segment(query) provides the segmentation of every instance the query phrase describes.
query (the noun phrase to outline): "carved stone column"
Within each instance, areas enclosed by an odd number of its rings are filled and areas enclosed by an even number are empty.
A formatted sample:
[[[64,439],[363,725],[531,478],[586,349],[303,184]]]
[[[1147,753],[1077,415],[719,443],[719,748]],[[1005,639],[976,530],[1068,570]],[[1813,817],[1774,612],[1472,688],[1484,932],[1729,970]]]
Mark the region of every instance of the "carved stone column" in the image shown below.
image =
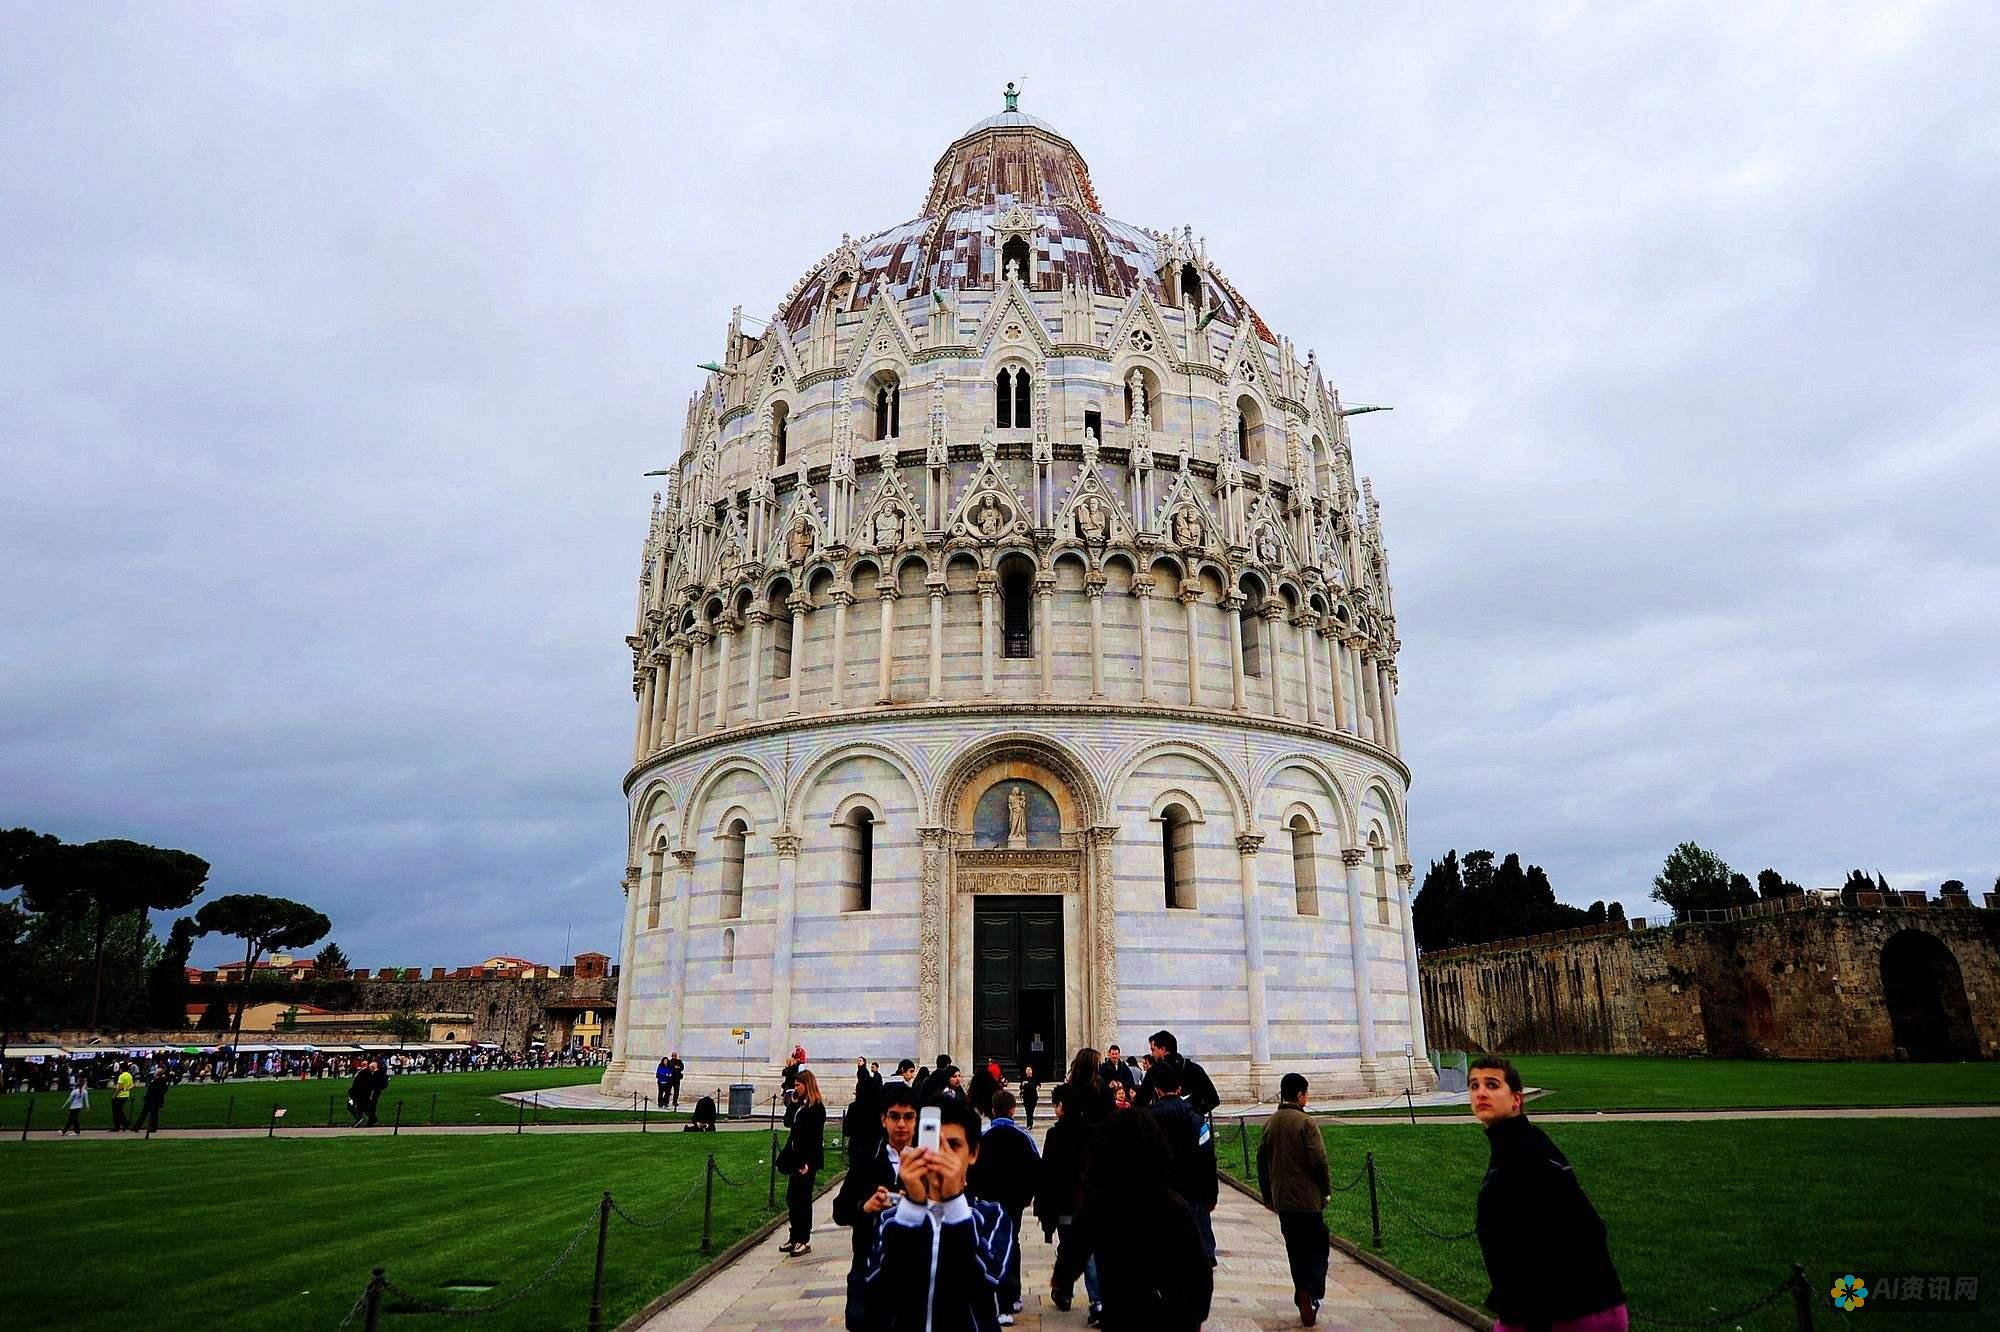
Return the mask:
[[[688,690],[688,701],[685,734],[692,738],[700,734],[702,730],[700,710],[703,674],[708,645],[711,640],[710,632],[703,628],[695,628],[690,635],[692,641],[691,654],[692,667]]]
[[[1399,737],[1395,705],[1395,688],[1396,674],[1394,666],[1386,660],[1378,661],[1377,672],[1378,695],[1386,736],[1387,747],[1393,752],[1400,752]]]
[[[1363,913],[1362,870],[1365,853],[1361,848],[1348,848],[1341,851],[1345,872],[1352,984],[1360,1042],[1360,1071],[1365,1086],[1370,1090],[1376,1089],[1378,1080],[1378,1067],[1372,1001],[1372,991]]]
[[[1177,596],[1184,608],[1184,627],[1187,649],[1187,667],[1188,701],[1190,706],[1199,706],[1201,700],[1199,632],[1197,607],[1202,596],[1198,579],[1185,579]]]
[[[943,982],[946,959],[946,909],[944,883],[945,863],[951,833],[946,827],[921,828],[922,858],[918,960],[918,1025],[917,1046],[919,1050],[941,1049],[947,999]]]
[[[1056,581],[1052,574],[1038,574],[1034,581],[1039,629],[1039,648],[1037,654],[1039,660],[1041,693],[1045,698],[1054,697],[1053,669],[1055,652],[1052,607]]]
[[[653,696],[651,676],[642,670],[633,672],[633,687],[637,717],[635,728],[633,760],[635,764],[643,760],[651,748],[651,736],[653,725],[651,710]]]
[[[944,697],[942,674],[944,607],[947,588],[941,576],[934,576],[927,584],[930,615],[929,626],[929,675],[928,698],[934,702]]]
[[[1329,615],[1320,620],[1319,635],[1325,640],[1331,689],[1332,727],[1338,731],[1350,731],[1343,679],[1342,644],[1333,617]]]
[[[1105,585],[1105,577],[1100,573],[1093,573],[1086,581],[1085,591],[1089,603],[1090,625],[1091,686],[1090,697],[1100,698],[1104,695],[1103,674],[1102,625],[1102,596]]]
[[[689,661],[689,644],[687,638],[678,636],[671,641],[671,660],[669,674],[669,691],[663,717],[659,719],[660,736],[655,747],[664,748],[673,744],[677,738],[679,730],[679,717],[683,684]]]
[[[977,576],[977,586],[981,608],[981,655],[982,659],[981,692],[984,697],[994,694],[994,669],[995,647],[994,601],[998,579],[991,571],[981,571]]]
[[[832,710],[839,710],[843,703],[845,664],[845,646],[847,609],[854,599],[850,590],[843,586],[834,588],[831,595],[834,607],[834,622],[832,650],[832,676],[830,706]]]
[[[894,584],[885,582],[878,586],[877,596],[880,609],[878,641],[878,706],[893,702],[892,675],[894,640],[894,604],[900,593]]]
[[[651,657],[653,665],[653,687],[649,717],[649,752],[663,748],[662,736],[666,729],[668,709],[667,699],[669,691],[671,654],[665,650],[655,650]]]
[[[733,663],[733,646],[742,621],[732,612],[726,612],[717,620],[717,677],[713,729],[720,731],[728,724]]]
[[[638,914],[640,907],[640,894],[635,891],[639,881],[640,866],[627,866],[620,888],[624,896],[625,928],[621,952],[622,961],[617,990],[617,1015],[613,1033],[612,1066],[621,1071],[627,1057],[628,1029],[633,1012],[631,992],[637,954]]]
[[[801,840],[795,833],[784,831],[772,835],[772,845],[778,856],[778,895],[771,976],[773,1012],[770,1035],[769,1057],[774,1064],[783,1066],[791,1048],[790,1029],[792,1006],[793,937],[796,909],[796,873]]]
[[[1265,637],[1267,642],[1264,665],[1268,675],[1271,710],[1274,717],[1285,719],[1283,691],[1283,653],[1280,649],[1280,641],[1283,635],[1284,609],[1282,601],[1275,597],[1267,599],[1259,613],[1266,626]]]
[[[749,647],[746,674],[746,723],[754,723],[759,720],[760,686],[764,669],[763,660],[764,632],[772,617],[765,608],[758,606],[751,609],[747,615],[750,626]]]
[[[1395,866],[1398,906],[1401,925],[1411,1036],[1416,1064],[1427,1065],[1427,1046],[1421,1002],[1422,996],[1418,954],[1410,908],[1414,871],[1413,864],[1400,863]]]
[[[1100,1051],[1118,1038],[1119,1014],[1114,849],[1118,828],[1114,825],[1099,825],[1086,830],[1090,857],[1090,882],[1085,903],[1088,946],[1091,950],[1088,993],[1090,1010],[1087,1030],[1094,1032],[1094,1043]]]
[[[1318,616],[1308,609],[1302,609],[1292,622],[1296,640],[1299,644],[1302,657],[1304,694],[1307,724],[1316,728],[1319,724],[1319,714],[1317,692],[1318,667],[1315,646],[1318,634]]]
[[[1263,834],[1240,834],[1236,839],[1239,857],[1245,952],[1245,965],[1251,1050],[1251,1079],[1253,1096],[1261,1097],[1271,1075],[1270,1038],[1266,997],[1264,935],[1258,888],[1257,856],[1264,839]]]
[[[1373,688],[1367,659],[1363,649],[1364,640],[1357,637],[1348,641],[1354,669],[1357,722],[1356,734],[1366,741],[1375,741],[1377,737],[1374,720]]]
[[[1133,579],[1131,594],[1139,601],[1141,676],[1141,702],[1150,701],[1152,696],[1152,654],[1151,650],[1152,628],[1151,600],[1156,580],[1149,574],[1141,574]]]
[[[803,650],[808,616],[814,607],[809,595],[803,592],[796,592],[787,600],[787,607],[792,612],[791,633],[789,694],[787,712],[795,716],[801,712],[801,693],[804,668]]]
[[[1245,600],[1240,593],[1232,592],[1224,597],[1221,604],[1226,619],[1231,648],[1232,680],[1232,708],[1239,712],[1247,710],[1245,686],[1245,667],[1240,615]]]
[[[678,882],[675,893],[673,932],[669,944],[668,972],[666,977],[668,1014],[666,1047],[668,1052],[677,1050],[682,1038],[687,968],[688,936],[694,880],[696,851],[682,848],[673,853],[678,863]]]

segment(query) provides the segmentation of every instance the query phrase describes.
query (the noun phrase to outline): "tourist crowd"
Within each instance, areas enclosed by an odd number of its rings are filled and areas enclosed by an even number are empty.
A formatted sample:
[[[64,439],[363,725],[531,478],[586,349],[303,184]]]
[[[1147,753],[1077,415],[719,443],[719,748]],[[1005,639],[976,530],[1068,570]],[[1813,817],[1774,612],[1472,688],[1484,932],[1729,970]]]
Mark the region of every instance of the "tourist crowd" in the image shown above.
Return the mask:
[[[218,1051],[195,1053],[164,1049],[74,1053],[10,1061],[8,1087],[37,1093],[69,1089],[80,1081],[92,1090],[110,1086],[127,1068],[149,1078],[153,1069],[163,1069],[170,1084],[252,1078],[348,1078],[364,1064],[381,1060],[390,1071],[399,1074],[446,1073],[602,1066],[608,1058],[608,1048],[534,1049],[522,1054],[474,1047],[445,1050],[377,1050],[360,1053],[332,1053],[315,1050],[275,1050],[231,1052],[226,1046]]]

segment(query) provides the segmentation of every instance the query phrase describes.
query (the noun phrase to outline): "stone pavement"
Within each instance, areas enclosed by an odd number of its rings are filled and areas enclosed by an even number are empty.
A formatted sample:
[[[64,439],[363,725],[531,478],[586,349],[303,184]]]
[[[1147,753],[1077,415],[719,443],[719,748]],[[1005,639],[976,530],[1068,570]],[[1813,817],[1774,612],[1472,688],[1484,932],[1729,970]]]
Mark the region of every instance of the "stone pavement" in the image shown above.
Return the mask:
[[[643,1332],[746,1332],[750,1329],[841,1328],[851,1247],[848,1230],[831,1224],[829,1196],[816,1205],[811,1255],[795,1261],[778,1252],[782,1229],[687,1297],[645,1323]],[[1299,1327],[1277,1217],[1226,1184],[1214,1219],[1219,1263],[1210,1317],[1204,1326],[1212,1332]],[[1317,1326],[1334,1329],[1461,1329],[1463,1325],[1336,1250],[1331,1256],[1327,1294]],[[1081,1281],[1071,1312],[1058,1312],[1047,1299],[1055,1252],[1030,1217],[1022,1236],[1024,1308],[1015,1325],[1026,1332],[1085,1326],[1086,1304]]]

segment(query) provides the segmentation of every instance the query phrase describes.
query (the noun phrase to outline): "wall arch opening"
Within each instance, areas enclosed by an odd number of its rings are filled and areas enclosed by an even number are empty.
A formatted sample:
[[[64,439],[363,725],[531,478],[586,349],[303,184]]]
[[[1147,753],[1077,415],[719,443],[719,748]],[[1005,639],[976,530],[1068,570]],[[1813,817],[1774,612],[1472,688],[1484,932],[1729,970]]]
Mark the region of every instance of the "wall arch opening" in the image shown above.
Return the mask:
[[[1884,999],[1889,1012],[1895,1045],[1912,1060],[1937,1061],[1977,1058],[1979,1052],[1961,969],[1949,948],[1935,936],[1913,928],[1894,935],[1882,949],[1881,966]]]

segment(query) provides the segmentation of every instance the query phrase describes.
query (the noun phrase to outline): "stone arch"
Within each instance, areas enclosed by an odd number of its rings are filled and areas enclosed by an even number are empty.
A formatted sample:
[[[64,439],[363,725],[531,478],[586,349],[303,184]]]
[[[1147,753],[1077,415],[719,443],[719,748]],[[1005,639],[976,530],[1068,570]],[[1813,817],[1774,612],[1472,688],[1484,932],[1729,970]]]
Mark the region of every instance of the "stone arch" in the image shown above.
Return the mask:
[[[1252,822],[1251,808],[1246,796],[1246,785],[1238,771],[1216,752],[1197,742],[1181,739],[1171,739],[1142,744],[1116,767],[1116,775],[1107,785],[1115,801],[1126,788],[1139,768],[1154,758],[1166,755],[1175,755],[1189,759],[1209,771],[1209,775],[1228,795],[1231,802],[1230,815],[1238,832],[1249,832]]]
[[[1335,836],[1342,847],[1358,844],[1361,834],[1357,807],[1350,799],[1335,773],[1317,756],[1306,754],[1281,755],[1270,761],[1256,774],[1254,784],[1260,809],[1277,794],[1274,789],[1277,780],[1287,769],[1297,769],[1311,778],[1331,805],[1335,824],[1332,828],[1316,827],[1315,831]]]
[[[775,818],[783,809],[779,794],[781,785],[761,763],[746,755],[739,753],[719,759],[697,781],[683,810],[681,831],[677,841],[681,847],[693,847],[698,837],[700,815],[718,784],[731,773],[742,772],[750,774],[761,784],[764,796]],[[748,821],[753,832],[760,831],[758,820],[749,816]],[[762,828],[767,835],[776,828]],[[740,805],[741,801],[732,801],[731,805]]]
[[[1882,987],[1895,1045],[1914,1060],[1939,1061],[1979,1058],[1979,1048],[1961,967],[1951,949],[1933,934],[1915,928],[1899,931],[1884,944],[1880,958]]]
[[[855,741],[835,745],[815,757],[802,767],[786,796],[783,823],[793,829],[801,826],[803,818],[802,802],[822,775],[835,764],[860,755],[875,757],[893,766],[909,785],[920,810],[925,786],[918,775],[915,763],[901,751],[876,741]],[[879,802],[874,810],[878,819],[883,817]]]
[[[1156,795],[1150,805],[1148,817],[1150,821],[1157,821],[1164,817],[1164,810],[1171,805],[1179,805],[1185,807],[1190,823],[1206,823],[1206,817],[1198,799],[1184,788],[1170,787],[1163,790]]]
[[[932,825],[965,828],[971,827],[971,803],[990,781],[980,784],[978,792],[971,789],[979,777],[1002,780],[1010,760],[1041,768],[1057,779],[1049,793],[1056,801],[1067,833],[1077,832],[1101,823],[1106,806],[1101,788],[1086,764],[1063,744],[1033,732],[1014,732],[983,739],[961,750],[943,769],[943,776],[934,791],[930,817]]]
[[[1378,794],[1389,823],[1386,840],[1388,850],[1397,858],[1396,864],[1407,860],[1407,844],[1400,805],[1386,779],[1372,774],[1363,781],[1355,812],[1357,841],[1365,837],[1367,830],[1361,826],[1364,818],[1363,811],[1370,791]]]
[[[672,816],[680,806],[674,796],[671,784],[664,779],[654,778],[643,787],[632,801],[631,848],[635,856],[649,839],[649,830],[657,818],[666,818],[670,839],[679,830],[672,825]]]
[[[1116,383],[1114,387],[1115,401],[1119,406],[1119,424],[1128,430],[1131,423],[1131,405],[1129,401],[1129,381],[1132,370],[1140,371],[1147,395],[1147,421],[1150,430],[1162,430],[1164,421],[1163,388],[1168,378],[1168,369],[1158,356],[1136,351],[1128,343],[1127,350],[1119,356],[1115,365]]]
[[[894,559],[894,577],[900,587],[905,572],[913,562],[923,570],[923,578],[927,580],[932,572],[932,557],[923,551],[912,551]]]

